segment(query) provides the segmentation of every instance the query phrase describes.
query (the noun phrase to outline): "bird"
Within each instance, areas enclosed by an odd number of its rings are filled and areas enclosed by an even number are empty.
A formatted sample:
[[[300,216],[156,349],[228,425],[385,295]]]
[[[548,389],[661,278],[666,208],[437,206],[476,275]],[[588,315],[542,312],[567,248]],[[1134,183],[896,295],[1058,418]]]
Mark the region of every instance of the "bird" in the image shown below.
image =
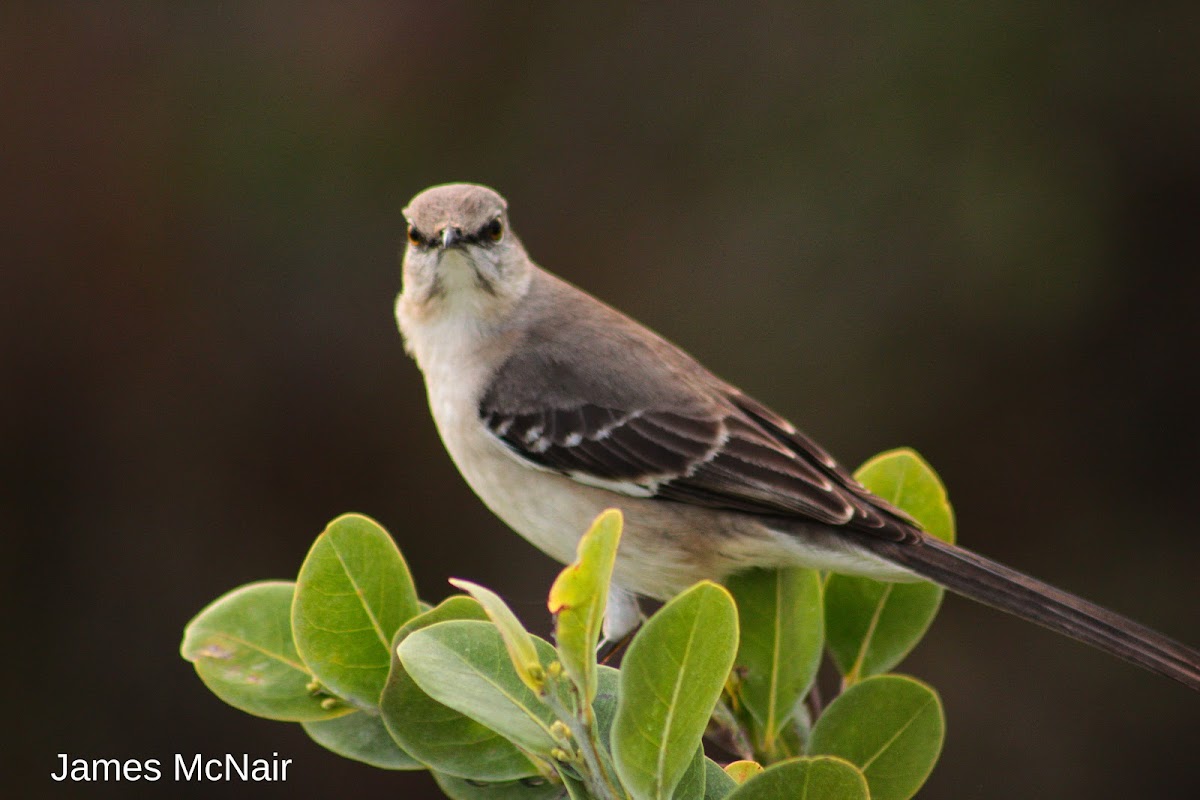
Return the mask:
[[[666,601],[702,579],[720,581],[748,569],[799,566],[893,582],[932,581],[946,589],[1034,622],[1200,691],[1200,653],[1117,613],[927,533],[906,514],[867,490],[823,448],[783,417],[708,370],[683,350],[614,308],[535,264],[510,226],[507,200],[491,188],[468,182],[434,186],[417,194],[402,212],[408,226],[395,314],[407,350],[423,374],[430,411],[446,450],[467,484],[496,517],[554,560],[571,564],[579,538],[599,513],[620,508],[626,521],[613,571],[603,630],[606,641],[620,641],[641,621],[639,596]]]

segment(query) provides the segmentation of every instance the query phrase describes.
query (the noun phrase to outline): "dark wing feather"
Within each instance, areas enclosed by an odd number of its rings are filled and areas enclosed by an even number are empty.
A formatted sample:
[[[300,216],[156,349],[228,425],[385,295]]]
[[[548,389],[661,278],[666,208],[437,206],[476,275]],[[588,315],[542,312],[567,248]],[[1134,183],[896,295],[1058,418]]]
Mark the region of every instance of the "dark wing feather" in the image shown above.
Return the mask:
[[[697,464],[686,474],[663,483],[658,490],[658,497],[759,513],[797,515],[834,525],[846,524],[854,517],[854,507],[842,495],[831,480],[810,463],[782,445],[741,415],[733,412],[724,419],[725,435],[722,445],[709,459]]]
[[[688,414],[659,410],[622,411],[589,404],[508,415],[484,403],[480,417],[492,433],[523,459],[587,483],[603,482],[610,488],[636,495],[751,513],[802,518],[869,531],[888,538],[906,538],[912,532],[904,517],[868,492],[812,442],[753,401],[740,395],[730,396],[730,405],[708,414]]]
[[[522,414],[505,415],[495,409],[481,408],[481,416],[486,426],[517,454],[541,466],[575,476],[590,476],[607,481],[625,482],[644,487],[686,472],[696,463],[705,459],[720,441],[722,423],[719,417],[690,417],[663,411],[625,412],[589,404],[568,408],[550,408]]]
[[[618,312],[589,300],[586,309],[563,308],[582,302],[580,294],[550,280],[530,302],[556,307],[557,313],[533,318],[558,321],[567,312],[579,323],[574,325],[536,324],[524,334],[508,359],[497,370],[478,407],[483,424],[519,458],[582,482],[631,495],[849,527],[888,540],[907,540],[917,535],[912,521],[861,486],[824,451],[778,415],[719,380],[673,345],[631,325]]]
[[[751,419],[794,452],[805,457],[827,474],[840,488],[848,492],[856,509],[852,527],[889,538],[908,540],[915,538],[913,529],[920,527],[909,515],[869,491],[817,443],[767,407],[737,390],[731,390],[730,400]]]

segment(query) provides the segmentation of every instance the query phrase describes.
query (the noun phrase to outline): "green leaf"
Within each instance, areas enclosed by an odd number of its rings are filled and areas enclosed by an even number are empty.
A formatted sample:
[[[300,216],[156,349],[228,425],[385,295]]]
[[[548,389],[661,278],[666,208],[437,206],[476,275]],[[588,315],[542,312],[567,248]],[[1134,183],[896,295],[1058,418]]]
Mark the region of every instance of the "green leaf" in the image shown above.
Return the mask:
[[[549,597],[549,609],[556,619],[556,640],[561,661],[566,671],[589,704],[596,695],[596,649],[601,631],[608,595],[608,589],[622,528],[622,516],[620,510],[610,509],[600,515],[579,542],[576,561],[561,572],[552,586]]]
[[[704,799],[709,800],[722,800],[732,793],[738,784],[719,764],[706,757],[704,760],[706,779]]]
[[[830,651],[839,670],[849,685],[865,677],[890,671],[911,651],[924,635],[936,614],[944,591],[930,582],[888,583],[864,578],[834,574],[829,576],[825,587],[826,631]],[[930,534],[949,542],[954,542],[954,518],[944,487],[935,472],[911,449],[898,449],[876,456],[857,471],[856,477],[874,493],[907,513]]]
[[[798,703],[815,680],[824,644],[824,619],[821,578],[816,570],[794,568],[775,570],[754,570],[734,576],[726,583],[737,604],[740,629],[739,647],[735,662],[735,704],[748,710],[753,720],[751,735],[755,750],[771,761],[778,760],[782,744],[779,736],[793,715]]]
[[[868,578],[831,574],[826,585],[826,612],[830,653],[848,686],[863,678],[888,672],[901,662],[923,637],[937,613],[943,596],[942,587],[926,582],[901,584],[876,581]]]
[[[264,581],[246,585],[227,593],[210,604],[188,623],[181,646],[181,656],[192,663],[204,684],[223,701],[249,714],[278,720],[297,721],[330,719],[350,713],[352,709],[341,703],[331,704],[328,697],[314,694],[309,687],[312,676],[296,651],[290,624],[290,612],[295,584],[283,581]]]
[[[440,789],[452,800],[564,800],[568,795],[563,785],[540,777],[501,782],[488,782],[466,779],[437,772],[432,773]]]
[[[868,784],[863,775],[854,765],[838,758],[825,756],[791,759],[772,766],[740,786],[728,796],[727,800],[873,800],[874,795],[868,793]]]
[[[397,629],[420,611],[410,572],[391,537],[375,521],[354,513],[336,518],[316,540],[300,570],[291,617],[297,650],[310,670],[324,686],[363,709],[376,709],[390,666],[390,643]]]
[[[505,602],[490,589],[462,579],[449,579],[452,585],[469,593],[483,608],[500,633],[517,675],[534,693],[540,693],[544,684],[545,674],[531,636]]]
[[[618,705],[620,689],[620,671],[604,665],[599,665],[597,673],[597,694],[593,706],[599,741],[606,743],[610,741],[611,731],[615,718]]]
[[[691,762],[733,662],[738,640],[736,608],[730,595],[716,584],[701,582],[669,602],[644,625],[630,645],[621,670],[619,703],[612,733],[612,752],[616,768],[625,786],[637,800],[664,800],[670,798]]]
[[[501,635],[494,624],[475,621],[446,621],[415,631],[400,643],[398,653],[403,666],[420,687],[433,698],[501,734],[522,749],[546,757],[557,744],[549,729],[555,719],[553,713],[525,684],[515,672]],[[534,639],[546,664],[556,656],[553,648],[543,640]]]
[[[696,750],[682,777],[672,793],[673,800],[693,800],[704,797],[705,793],[707,772],[703,750],[703,746],[699,746]]]
[[[932,688],[914,679],[898,675],[884,675],[866,679],[850,688],[831,703],[814,726],[808,748],[810,753],[836,755],[858,766],[866,776],[872,800],[906,800],[917,792],[932,770],[940,753],[944,735],[944,718],[940,699]]]
[[[456,710],[440,703],[424,692],[410,676],[396,653],[396,648],[412,632],[449,620],[487,620],[485,612],[475,600],[460,595],[449,598],[436,607],[409,621],[397,633],[394,640],[392,667],[380,702],[384,725],[400,746],[435,771],[459,777],[485,781],[501,782],[536,776],[539,771],[524,753],[498,733]]]
[[[305,730],[313,740],[339,755],[383,769],[400,770],[417,770],[426,768],[423,764],[401,749],[389,734],[380,717],[363,712],[358,712],[330,720],[302,722]]]

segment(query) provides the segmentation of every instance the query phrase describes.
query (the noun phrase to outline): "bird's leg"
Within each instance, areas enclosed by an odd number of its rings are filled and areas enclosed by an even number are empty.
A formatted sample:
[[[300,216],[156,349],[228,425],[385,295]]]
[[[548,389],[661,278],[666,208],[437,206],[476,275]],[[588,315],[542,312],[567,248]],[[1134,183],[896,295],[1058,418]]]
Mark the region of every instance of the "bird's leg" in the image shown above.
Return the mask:
[[[597,662],[602,665],[609,665],[628,645],[632,640],[638,629],[636,627],[629,631],[621,638],[617,640],[602,639],[598,645],[597,650]]]
[[[627,646],[640,626],[643,619],[637,596],[615,585],[610,585],[609,593],[602,630],[602,638],[597,648],[597,658],[600,663],[605,664]]]

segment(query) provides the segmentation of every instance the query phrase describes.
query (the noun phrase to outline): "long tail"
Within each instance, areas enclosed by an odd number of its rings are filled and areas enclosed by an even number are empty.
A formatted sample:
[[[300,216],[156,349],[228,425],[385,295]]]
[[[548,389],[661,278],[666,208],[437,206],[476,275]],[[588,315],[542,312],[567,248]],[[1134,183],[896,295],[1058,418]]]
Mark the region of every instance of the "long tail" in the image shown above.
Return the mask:
[[[862,544],[873,552],[959,594],[1041,625],[1179,682],[1195,690],[1200,690],[1200,653],[1127,618],[969,551],[925,535],[915,542],[900,543],[876,539]]]

